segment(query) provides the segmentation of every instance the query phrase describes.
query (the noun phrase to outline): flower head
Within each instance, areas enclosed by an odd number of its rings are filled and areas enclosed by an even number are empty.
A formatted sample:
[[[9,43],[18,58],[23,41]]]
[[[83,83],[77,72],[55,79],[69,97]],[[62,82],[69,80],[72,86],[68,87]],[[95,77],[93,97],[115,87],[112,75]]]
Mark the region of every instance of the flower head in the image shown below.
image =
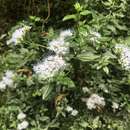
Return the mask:
[[[14,43],[14,45],[18,45],[16,44],[20,43],[21,39],[22,41],[24,36],[25,36],[26,32],[30,30],[31,27],[30,26],[26,26],[25,24],[25,26],[16,30],[14,31],[16,32],[13,32],[11,39],[10,38],[7,42],[7,45],[10,45],[8,44]]]
[[[49,56],[42,61],[44,62],[39,63],[33,67],[34,72],[40,76],[41,77],[45,79],[52,77],[58,72],[61,70],[64,70],[67,64],[65,62],[62,57],[60,57],[56,55],[51,55],[53,56]]]
[[[67,106],[66,109],[67,112],[72,112],[73,110],[74,109],[70,106]]]
[[[72,116],[76,116],[78,113],[78,111],[77,110],[73,110],[71,113]]]
[[[9,70],[8,69],[0,82],[0,90],[2,91],[6,89],[8,87],[12,87],[14,82],[13,80],[14,76],[14,73],[11,71]]]
[[[103,97],[101,97],[96,94],[93,94],[87,99],[84,98],[82,101],[86,102],[86,104],[88,108],[88,109],[93,110],[91,109],[95,109],[99,106],[100,107],[104,107],[105,106],[105,102]]]
[[[22,112],[20,112],[17,117],[18,120],[22,120],[26,118],[26,114],[25,114]]]
[[[64,39],[65,38],[69,36],[72,36],[73,35],[72,30],[68,29],[68,30],[61,31],[60,36],[60,37]]]
[[[13,86],[13,82],[14,82],[12,78],[9,78],[5,76],[6,77],[3,77],[2,81],[9,87]]]
[[[115,47],[115,52],[120,55],[120,56],[119,60],[118,60],[120,64],[121,64],[124,70],[130,70],[130,48],[122,44],[117,44]]]
[[[53,51],[57,54],[60,55],[64,55],[68,53],[69,53],[69,43],[64,41],[64,40],[59,38],[55,40],[54,40],[49,43],[49,49]]]
[[[7,70],[5,74],[6,77],[10,78],[14,77],[14,75],[13,71],[9,70]]]
[[[67,42],[65,42],[65,38],[69,36],[72,36],[72,31],[70,30],[66,30],[61,32],[59,37],[56,39],[52,40],[49,44],[49,49],[53,51],[58,55],[62,55],[62,56],[68,53],[69,53],[69,43]]]
[[[119,108],[119,104],[115,102],[112,102],[112,106],[113,110],[114,111]]]
[[[19,130],[23,130],[27,128],[29,124],[28,122],[24,120],[24,121],[19,124],[18,123],[17,129]]]

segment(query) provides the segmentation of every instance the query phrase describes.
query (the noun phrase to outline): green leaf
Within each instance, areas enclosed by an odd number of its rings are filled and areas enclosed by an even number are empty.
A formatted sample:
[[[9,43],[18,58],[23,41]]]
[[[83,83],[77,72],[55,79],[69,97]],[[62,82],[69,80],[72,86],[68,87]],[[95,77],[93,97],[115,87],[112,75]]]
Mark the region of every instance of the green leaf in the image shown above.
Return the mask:
[[[97,60],[100,56],[90,52],[86,53],[83,53],[78,55],[77,58],[80,60],[85,62],[86,61],[92,61]]]
[[[76,10],[78,12],[80,12],[81,11],[83,7],[81,6],[79,2],[77,2],[77,4],[76,2],[74,6]]]
[[[104,67],[103,69],[106,74],[109,74],[109,70],[108,67]]]
[[[62,73],[59,75],[58,76],[56,79],[56,81],[60,84],[65,85],[63,86],[68,86],[68,88],[74,88],[75,86],[74,82],[68,77],[63,74],[65,73]]]
[[[100,128],[101,126],[101,121],[99,120],[99,116],[97,117],[93,120],[93,128]]]
[[[33,78],[28,78],[26,82],[27,86],[30,86],[34,84],[33,80],[31,79]]]
[[[107,25],[107,29],[111,30],[112,32],[116,34],[116,28],[112,25]]]
[[[50,95],[51,91],[52,93],[53,87],[51,85],[47,85],[43,87],[42,90],[42,98],[43,100],[47,100]]]
[[[128,36],[127,38],[126,36],[125,43],[129,45],[130,45],[130,36]]]
[[[91,11],[85,10],[81,12],[80,11],[80,15],[86,16],[85,15],[91,14]]]
[[[83,121],[79,124],[84,128],[87,128],[89,125],[89,123],[85,121]]]
[[[63,21],[72,20],[70,19],[76,20],[76,15],[74,14],[70,15],[68,15],[63,18]]]

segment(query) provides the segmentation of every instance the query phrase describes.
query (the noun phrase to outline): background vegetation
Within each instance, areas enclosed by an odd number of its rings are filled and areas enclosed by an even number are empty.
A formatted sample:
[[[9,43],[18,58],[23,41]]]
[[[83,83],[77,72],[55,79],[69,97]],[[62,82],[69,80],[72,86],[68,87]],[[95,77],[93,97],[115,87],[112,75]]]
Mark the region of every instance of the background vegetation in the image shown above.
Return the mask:
[[[55,0],[12,0],[0,0],[0,84],[0,130],[21,130],[25,129],[30,130],[129,130],[130,128],[129,121],[130,123],[130,47],[130,0]],[[56,72],[46,76],[46,71],[52,67]],[[48,59],[52,56],[52,62]],[[53,44],[57,46],[50,48]],[[21,27],[25,30],[20,31]],[[19,35],[23,37],[18,39]],[[57,61],[53,60],[57,57]],[[46,66],[47,62],[50,64]]]

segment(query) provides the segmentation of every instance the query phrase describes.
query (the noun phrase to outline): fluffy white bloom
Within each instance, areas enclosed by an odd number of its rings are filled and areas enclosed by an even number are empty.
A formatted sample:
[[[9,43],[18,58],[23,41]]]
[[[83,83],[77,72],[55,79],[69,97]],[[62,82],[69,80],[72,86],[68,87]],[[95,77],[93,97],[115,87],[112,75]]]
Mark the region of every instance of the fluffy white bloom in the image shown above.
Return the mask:
[[[112,107],[114,111],[119,108],[119,104],[115,102],[113,102],[112,105]]]
[[[15,75],[14,75],[13,71],[9,70],[7,70],[4,77],[2,79],[5,84],[9,87],[12,87],[13,85],[13,81],[14,83],[13,79]]]
[[[49,44],[49,49],[55,52],[56,54],[60,55],[64,55],[68,53],[69,53],[69,43],[64,41],[64,40],[59,38],[59,39],[51,41]]]
[[[97,105],[98,106],[104,107],[105,106],[105,102],[103,97],[101,97],[96,94],[92,94],[88,99],[85,99],[85,98],[81,100],[87,103],[86,104],[89,110],[90,109],[91,110],[92,109],[96,109]]]
[[[62,56],[63,56],[67,53],[69,52],[69,43],[65,42],[65,40],[64,40],[67,36],[71,36],[72,34],[71,30],[66,30],[61,32],[59,37],[57,39],[53,40],[49,43],[49,49],[55,52],[56,55],[52,55],[47,57],[44,59],[42,59],[44,60],[33,67],[34,72],[40,76],[41,77],[45,79],[52,77],[59,71],[62,70],[64,70],[66,66],[67,65]]]
[[[61,31],[60,36],[61,38],[65,38],[69,36],[72,36],[73,35],[72,30],[68,29],[68,30]]]
[[[11,78],[5,77],[4,76],[2,80],[8,87],[12,87],[13,85],[13,79]]]
[[[59,71],[65,69],[66,65],[67,65],[65,61],[64,62],[63,58],[56,55],[51,55],[53,56],[50,56],[44,59],[43,62],[39,63],[33,67],[34,72],[40,76],[41,77],[45,79],[50,78],[48,77],[52,77]]]
[[[25,114],[22,112],[20,112],[17,117],[18,120],[22,120],[26,118],[26,114]]]
[[[117,44],[115,47],[115,52],[121,55],[120,56],[119,62],[125,70],[130,70],[130,48],[129,48],[126,46],[122,44]]]
[[[67,106],[66,111],[68,112],[72,112],[73,110],[74,109],[70,106]]]
[[[12,43],[14,43],[14,45],[18,44],[21,40],[23,40],[24,35],[25,37],[26,32],[30,30],[31,27],[30,26],[26,26],[25,24],[25,26],[16,30],[15,31],[12,35],[11,40],[10,38],[7,42],[7,46],[8,45]]]
[[[19,130],[23,130],[27,128],[29,124],[27,121],[23,121],[22,123],[18,124],[17,129]]]
[[[68,53],[69,53],[69,44],[67,41],[66,43],[64,39],[68,36],[72,36],[72,34],[71,30],[66,30],[61,32],[59,37],[57,39],[53,40],[49,43],[49,49],[53,51],[57,54],[60,55],[64,55]]]
[[[78,111],[77,110],[73,110],[71,113],[72,116],[76,116],[78,113]]]
[[[14,74],[12,71],[8,70],[7,70],[5,74],[5,76],[3,76],[2,80],[0,82],[0,90],[2,91],[6,89],[6,87],[12,87],[14,82],[13,80]]]
[[[0,83],[0,91],[4,91],[6,89],[6,85],[2,80]]]
[[[14,75],[13,71],[9,70],[7,70],[5,74],[6,77],[10,78],[14,77]]]

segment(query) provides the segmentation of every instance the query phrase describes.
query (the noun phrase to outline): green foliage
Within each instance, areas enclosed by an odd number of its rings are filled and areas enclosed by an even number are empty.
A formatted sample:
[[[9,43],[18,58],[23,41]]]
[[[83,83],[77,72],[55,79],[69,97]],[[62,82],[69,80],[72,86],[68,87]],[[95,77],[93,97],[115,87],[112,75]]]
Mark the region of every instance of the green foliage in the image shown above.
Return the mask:
[[[12,70],[15,76],[13,78],[13,87],[8,87],[3,91],[0,90],[0,130],[12,130],[17,128],[20,121],[17,116],[22,110],[26,115],[26,119],[29,124],[26,130],[129,130],[130,126],[129,124],[130,120],[130,70],[125,70],[119,61],[120,55],[115,52],[115,45],[120,44],[130,46],[130,23],[129,25],[130,16],[129,12],[130,2],[127,0],[82,0],[78,2],[72,1],[65,3],[65,1],[56,1],[51,8],[51,12],[57,9],[56,12],[53,12],[46,24],[43,18],[36,13],[35,15],[31,14],[28,19],[29,20],[18,22],[15,27],[12,27],[8,33],[1,36],[0,39],[0,82],[2,81],[7,70]],[[66,62],[67,66],[48,78],[39,76],[34,70],[34,66],[44,62],[44,59],[51,55],[51,57],[56,55],[61,58]],[[69,53],[64,55],[54,51],[50,50],[49,45],[50,41],[59,37],[59,33],[63,28],[72,27],[73,36],[65,39],[65,43],[69,42]],[[27,26],[31,26],[31,28],[21,40],[16,46],[12,41],[12,43],[8,45],[7,40],[11,39],[14,32],[25,25]],[[87,102],[94,93],[104,98],[105,105],[104,106],[96,104],[95,109],[89,109]],[[65,12],[59,13],[59,12],[65,8]],[[117,103],[115,107],[113,107],[113,103]],[[43,71],[44,67],[40,69]],[[45,13],[47,9],[45,7]]]

